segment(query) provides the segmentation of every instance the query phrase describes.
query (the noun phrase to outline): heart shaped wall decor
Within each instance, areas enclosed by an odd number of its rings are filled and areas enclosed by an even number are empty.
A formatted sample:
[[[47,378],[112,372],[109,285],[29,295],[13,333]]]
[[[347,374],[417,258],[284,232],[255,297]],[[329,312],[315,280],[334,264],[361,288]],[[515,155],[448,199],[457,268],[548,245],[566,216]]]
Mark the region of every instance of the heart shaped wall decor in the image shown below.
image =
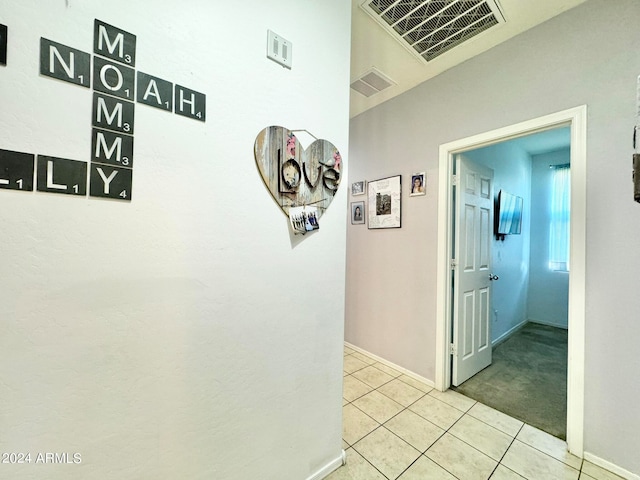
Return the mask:
[[[341,155],[335,146],[327,140],[315,140],[307,149],[303,148],[292,131],[280,126],[269,126],[261,131],[256,138],[254,148],[255,159],[260,173],[267,188],[284,213],[288,216],[290,207],[313,205],[318,206],[318,218],[322,215],[332,201],[340,183],[342,164]]]

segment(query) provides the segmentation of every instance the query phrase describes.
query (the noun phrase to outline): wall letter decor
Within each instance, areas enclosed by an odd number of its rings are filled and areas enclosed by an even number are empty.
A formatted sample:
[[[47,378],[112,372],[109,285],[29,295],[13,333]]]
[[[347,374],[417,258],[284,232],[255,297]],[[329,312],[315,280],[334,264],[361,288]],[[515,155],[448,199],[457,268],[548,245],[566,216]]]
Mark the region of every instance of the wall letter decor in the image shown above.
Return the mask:
[[[137,36],[96,19],[94,23],[94,50],[92,54],[40,37],[40,74],[44,76],[93,90],[91,152],[90,163],[70,159],[31,154],[0,149],[0,189],[33,191],[35,173],[36,191],[81,196],[99,197],[129,201],[132,197],[132,181],[134,161],[134,135],[135,101],[200,121],[206,122],[206,95],[151,75],[135,71]],[[6,59],[7,28],[0,24],[0,64]],[[133,95],[137,85],[137,96]]]
[[[318,218],[322,215],[332,201],[340,183],[342,164],[341,155],[335,146],[327,140],[315,140],[307,149],[303,149],[292,131],[280,126],[271,126],[262,130],[256,138],[254,147],[255,159],[260,173],[267,188],[284,213],[288,216],[290,208],[314,205],[318,207]]]

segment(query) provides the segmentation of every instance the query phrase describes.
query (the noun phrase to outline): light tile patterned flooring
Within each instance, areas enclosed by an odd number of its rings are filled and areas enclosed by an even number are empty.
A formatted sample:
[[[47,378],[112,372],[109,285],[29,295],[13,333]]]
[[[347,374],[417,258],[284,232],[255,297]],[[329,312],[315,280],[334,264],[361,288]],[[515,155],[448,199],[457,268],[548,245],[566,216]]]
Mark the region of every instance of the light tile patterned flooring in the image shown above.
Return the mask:
[[[328,476],[326,480],[487,480],[523,480],[622,480],[618,476],[568,453],[565,442],[453,391],[440,392],[365,355],[345,347],[344,367],[343,446],[347,455],[347,464]]]

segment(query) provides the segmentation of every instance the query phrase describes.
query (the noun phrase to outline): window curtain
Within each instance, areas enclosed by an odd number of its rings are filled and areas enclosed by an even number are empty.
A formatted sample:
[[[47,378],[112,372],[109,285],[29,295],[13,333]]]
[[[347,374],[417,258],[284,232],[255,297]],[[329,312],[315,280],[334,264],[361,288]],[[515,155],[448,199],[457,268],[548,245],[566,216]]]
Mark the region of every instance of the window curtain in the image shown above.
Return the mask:
[[[570,225],[570,169],[568,164],[553,166],[552,183],[551,208],[549,262],[549,269],[557,271],[569,271]]]

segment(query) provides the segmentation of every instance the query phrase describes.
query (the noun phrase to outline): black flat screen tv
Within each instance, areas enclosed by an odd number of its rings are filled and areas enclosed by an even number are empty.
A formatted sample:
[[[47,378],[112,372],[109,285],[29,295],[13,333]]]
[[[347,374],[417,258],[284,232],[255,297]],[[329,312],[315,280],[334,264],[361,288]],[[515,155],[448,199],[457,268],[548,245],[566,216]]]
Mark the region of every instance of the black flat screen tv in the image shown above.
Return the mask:
[[[523,202],[523,198],[508,193],[503,190],[500,190],[497,203],[496,222],[496,234],[500,236],[514,234],[521,234]]]

